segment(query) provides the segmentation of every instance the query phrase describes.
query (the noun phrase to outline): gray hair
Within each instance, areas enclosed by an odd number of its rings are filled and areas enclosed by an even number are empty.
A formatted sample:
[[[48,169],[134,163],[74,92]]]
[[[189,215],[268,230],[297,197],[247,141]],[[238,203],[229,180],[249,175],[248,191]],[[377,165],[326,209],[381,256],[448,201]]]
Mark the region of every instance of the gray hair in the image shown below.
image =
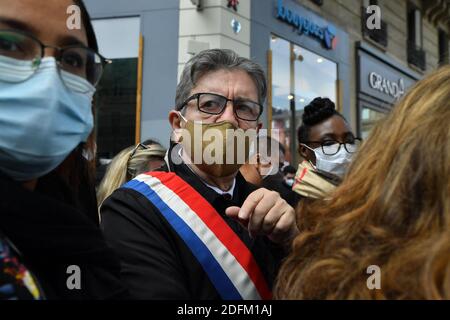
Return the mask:
[[[244,70],[253,79],[258,91],[258,102],[263,106],[267,93],[267,85],[264,72],[260,65],[246,58],[241,57],[231,50],[225,49],[210,49],[202,51],[190,59],[186,64],[181,75],[180,81],[176,90],[176,110],[179,110],[181,106],[188,98],[198,79],[207,73],[222,69],[229,70]]]

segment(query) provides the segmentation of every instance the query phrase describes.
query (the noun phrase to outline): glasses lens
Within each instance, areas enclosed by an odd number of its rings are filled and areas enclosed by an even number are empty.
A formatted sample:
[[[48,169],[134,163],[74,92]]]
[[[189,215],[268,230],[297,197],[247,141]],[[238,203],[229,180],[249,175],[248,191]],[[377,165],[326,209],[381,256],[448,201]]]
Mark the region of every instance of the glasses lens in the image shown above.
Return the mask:
[[[66,48],[62,53],[60,61],[60,65],[61,69],[71,74],[81,77],[85,79],[90,83],[95,86],[98,82],[102,74],[103,70],[103,65],[101,57],[94,51],[90,49],[81,47],[75,48]]]
[[[261,106],[257,103],[250,101],[236,101],[235,104],[235,109],[237,117],[243,120],[253,121],[257,120],[261,112]]]
[[[325,155],[332,155],[336,154],[339,150],[340,146],[340,144],[336,142],[324,142],[322,145],[322,149]]]
[[[217,95],[207,94],[201,94],[198,98],[198,106],[200,110],[200,111],[211,114],[220,114],[223,110],[226,103],[226,98]]]
[[[3,56],[19,60],[25,60],[32,61],[41,56],[41,47],[39,43],[34,39],[24,34],[12,31],[0,31],[0,55]]]
[[[348,152],[351,153],[355,153],[358,149],[361,144],[361,140],[357,139],[353,140],[355,141],[345,143],[345,147]]]
[[[21,82],[26,80],[32,76],[36,71],[40,61],[41,49],[39,42],[30,37],[14,31],[0,31],[0,80],[8,82]]]

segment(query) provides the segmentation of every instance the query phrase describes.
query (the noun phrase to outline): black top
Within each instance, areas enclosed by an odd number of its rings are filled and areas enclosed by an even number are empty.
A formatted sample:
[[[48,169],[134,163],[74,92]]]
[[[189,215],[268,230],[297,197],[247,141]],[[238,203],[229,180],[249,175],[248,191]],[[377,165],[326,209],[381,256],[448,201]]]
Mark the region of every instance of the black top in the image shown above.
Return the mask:
[[[0,235],[3,234],[15,248],[15,254],[19,256],[20,260],[36,277],[38,283],[42,286],[43,292],[48,299],[106,299],[127,298],[127,291],[119,279],[120,275],[120,265],[114,253],[106,244],[100,229],[84,214],[67,204],[55,198],[36,192],[32,192],[24,188],[20,184],[0,175]],[[80,269],[81,289],[68,289],[67,280],[73,273],[67,273],[70,265],[77,265]]]
[[[54,171],[38,179],[38,182],[34,191],[58,200],[74,208],[76,208],[98,226],[99,226],[99,220],[97,204],[95,193],[95,188],[81,172],[79,178],[81,180],[78,188],[75,188],[60,177],[58,173]],[[82,158],[79,162],[85,162]]]
[[[115,191],[103,204],[101,209],[102,225],[106,239],[119,255],[122,265],[122,278],[128,286],[132,295],[140,299],[220,299],[220,296],[200,264],[185,243],[153,204],[144,196],[135,190],[123,188]],[[237,222],[225,215],[225,209],[230,206],[241,206],[248,195],[255,190],[254,186],[246,182],[239,173],[236,178],[236,183],[232,199],[227,199],[208,187],[183,163],[176,165],[169,160],[171,170],[188,183],[206,199],[218,212],[249,249],[252,253],[271,289],[280,261],[286,255],[282,248],[272,243],[265,237],[250,238],[248,231]],[[169,171],[166,165],[161,171]]]

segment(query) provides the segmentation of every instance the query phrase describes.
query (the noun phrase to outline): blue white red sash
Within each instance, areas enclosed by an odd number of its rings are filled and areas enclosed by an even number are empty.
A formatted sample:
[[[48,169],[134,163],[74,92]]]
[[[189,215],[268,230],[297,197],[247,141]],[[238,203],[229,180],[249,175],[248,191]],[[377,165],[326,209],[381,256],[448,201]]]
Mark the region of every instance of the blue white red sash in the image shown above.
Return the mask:
[[[150,200],[184,241],[201,265],[215,287],[223,299],[271,299],[271,293],[260,269],[250,251],[247,247],[209,202],[205,199],[192,187],[186,182],[175,174],[170,172],[150,172],[139,176],[122,186],[138,191]]]

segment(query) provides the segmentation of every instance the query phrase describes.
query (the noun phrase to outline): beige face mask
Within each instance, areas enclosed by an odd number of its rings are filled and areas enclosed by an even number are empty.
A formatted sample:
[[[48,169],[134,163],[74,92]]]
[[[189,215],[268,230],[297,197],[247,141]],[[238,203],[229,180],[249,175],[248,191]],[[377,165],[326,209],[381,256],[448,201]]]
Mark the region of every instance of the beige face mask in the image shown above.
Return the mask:
[[[185,128],[186,130],[185,134],[190,133],[186,137],[182,134],[181,144],[183,145],[183,149],[187,152],[192,162],[202,171],[216,177],[222,177],[231,175],[237,172],[242,165],[248,161],[251,137],[250,133],[246,135],[244,130],[236,128],[231,122],[225,121],[206,124],[185,119],[180,112],[180,115],[186,124]]]
[[[309,162],[305,160],[299,164],[298,170],[295,177],[294,184],[292,190],[296,192],[302,196],[307,198],[322,199],[326,199],[331,192],[336,188],[335,184],[321,176],[318,172]]]

